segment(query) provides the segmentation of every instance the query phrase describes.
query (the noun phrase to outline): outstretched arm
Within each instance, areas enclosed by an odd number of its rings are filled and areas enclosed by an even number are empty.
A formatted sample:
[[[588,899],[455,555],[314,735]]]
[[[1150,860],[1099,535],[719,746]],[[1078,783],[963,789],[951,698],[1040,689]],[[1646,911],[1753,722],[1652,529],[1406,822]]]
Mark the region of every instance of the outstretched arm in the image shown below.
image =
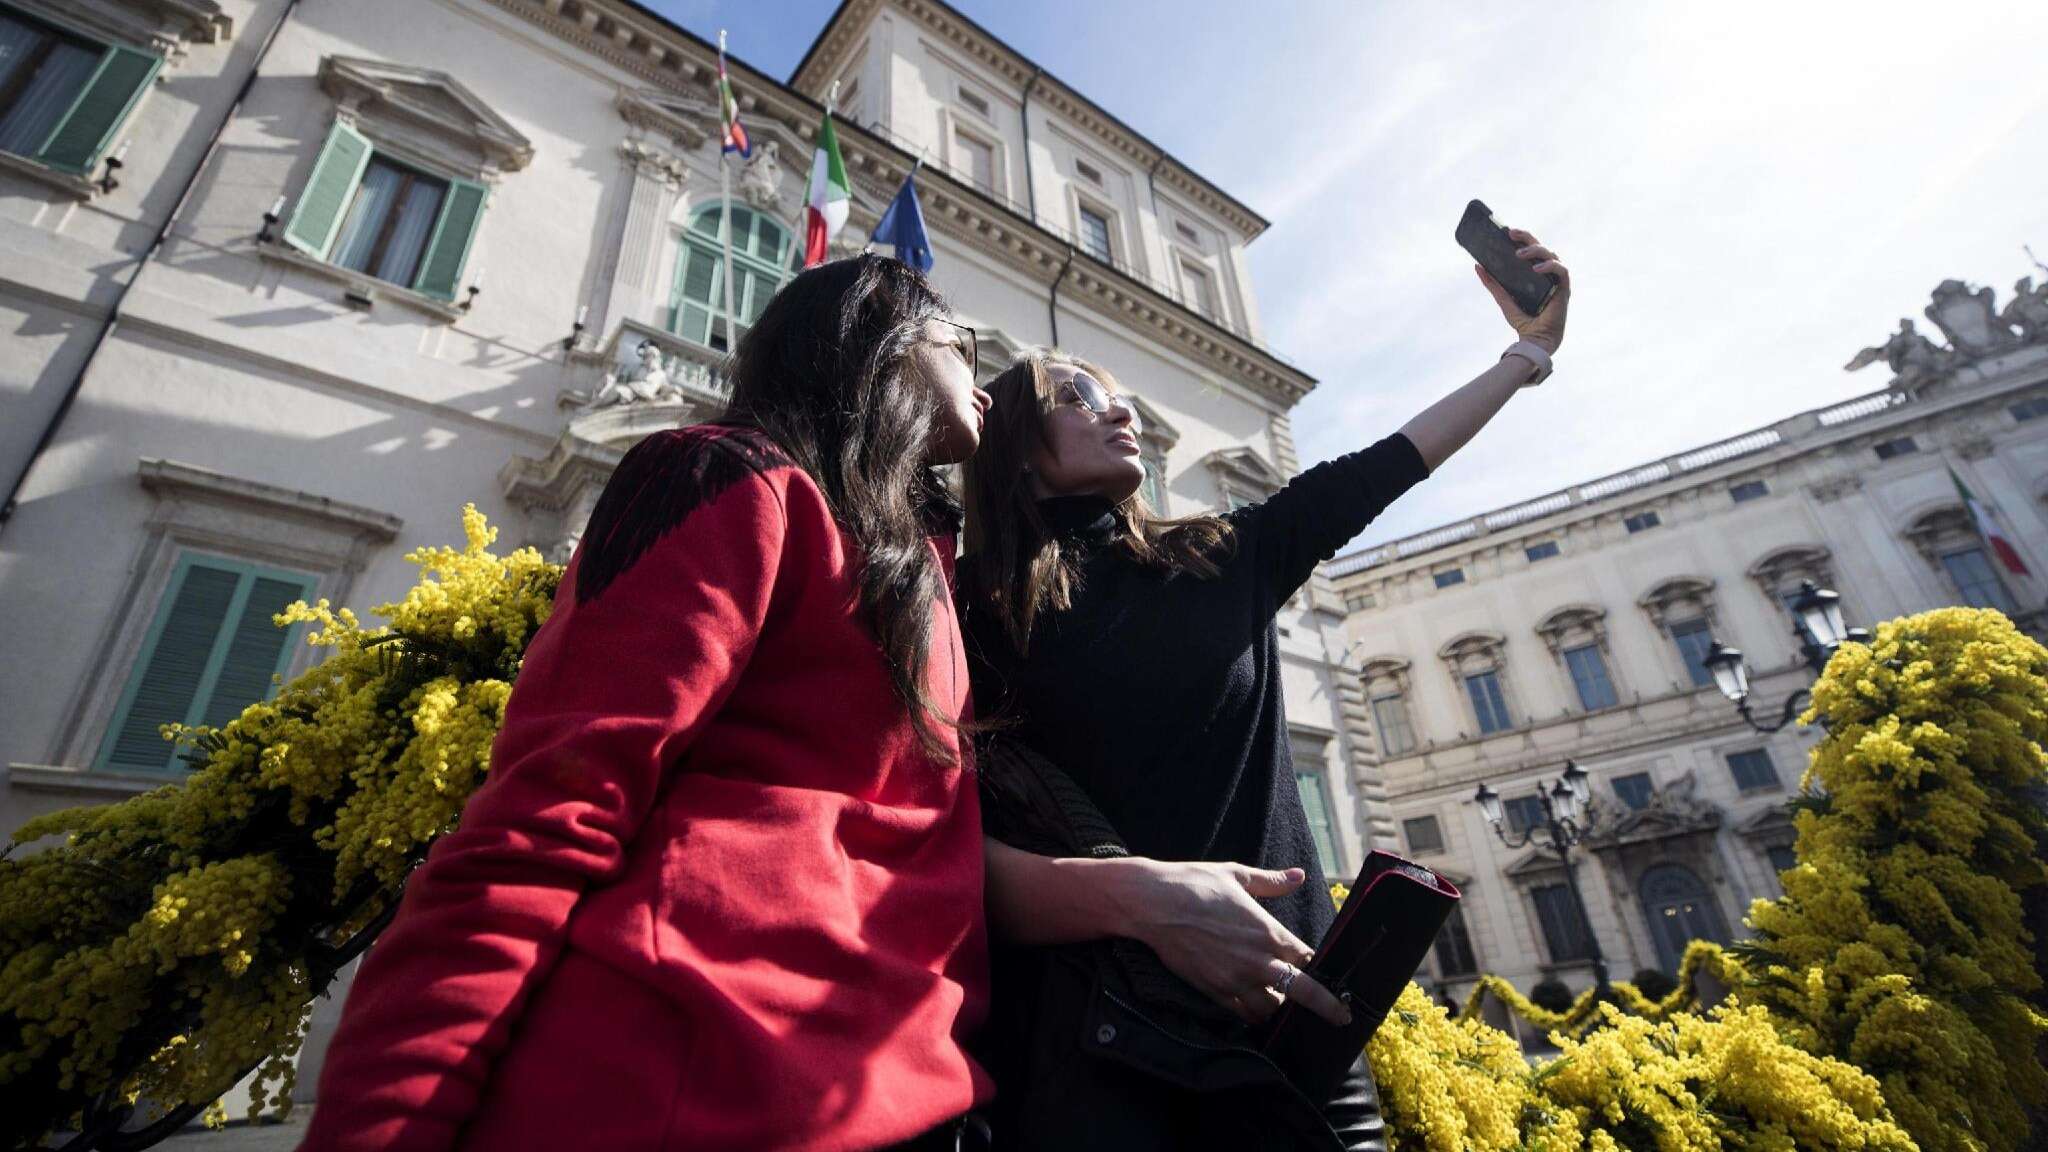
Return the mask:
[[[1412,418],[1400,431],[1416,447],[1429,471],[1433,471],[1472,438],[1503,407],[1516,391],[1532,382],[1537,365],[1521,356],[1510,355]],[[1556,275],[1559,286],[1537,316],[1524,314],[1507,293],[1483,268],[1474,267],[1518,337],[1553,355],[1561,344],[1571,290],[1569,273],[1550,250],[1524,230],[1509,229],[1510,236],[1524,246],[1517,251],[1523,258],[1536,260],[1535,271]]]

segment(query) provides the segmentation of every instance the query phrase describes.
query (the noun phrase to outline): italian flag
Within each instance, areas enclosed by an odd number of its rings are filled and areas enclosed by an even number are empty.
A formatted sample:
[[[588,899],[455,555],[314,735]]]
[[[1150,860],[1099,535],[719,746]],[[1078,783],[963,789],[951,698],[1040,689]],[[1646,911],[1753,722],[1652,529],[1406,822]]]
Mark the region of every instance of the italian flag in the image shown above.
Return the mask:
[[[818,130],[818,142],[806,188],[804,230],[805,249],[804,268],[813,267],[826,261],[830,241],[843,227],[848,217],[850,188],[834,130],[829,106]]]
[[[2010,540],[1996,524],[1989,508],[1978,500],[1951,467],[1950,475],[1981,536],[2007,570],[2016,575],[2030,574]]]

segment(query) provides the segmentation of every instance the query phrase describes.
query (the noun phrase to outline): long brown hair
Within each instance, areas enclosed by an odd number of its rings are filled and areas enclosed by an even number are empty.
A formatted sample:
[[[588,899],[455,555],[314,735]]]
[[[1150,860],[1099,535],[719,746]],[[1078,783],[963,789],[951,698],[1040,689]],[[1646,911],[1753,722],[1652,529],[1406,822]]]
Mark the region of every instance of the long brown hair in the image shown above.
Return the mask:
[[[1034,447],[1045,444],[1044,419],[1056,407],[1060,386],[1047,369],[1062,363],[1085,371],[1114,393],[1119,391],[1113,375],[1091,362],[1051,349],[1029,349],[985,387],[993,400],[979,448],[965,468],[965,554],[961,563],[960,582],[972,603],[993,612],[1019,653],[1027,649],[1033,625],[1041,612],[1069,608],[1080,578],[1076,561],[1044,518],[1030,484],[1027,467]],[[1139,565],[1161,572],[1184,571],[1205,579],[1215,578],[1237,542],[1229,523],[1207,515],[1175,519],[1160,518],[1139,490],[1114,508],[1114,547]]]
[[[891,681],[924,748],[935,756],[947,756],[936,729],[961,726],[930,700],[922,685],[933,633],[933,604],[942,593],[943,576],[926,538],[936,519],[957,519],[958,507],[928,461],[941,401],[936,390],[910,360],[928,319],[950,315],[946,304],[917,270],[897,260],[866,254],[806,270],[778,292],[740,342],[730,364],[732,392],[725,419],[764,430],[819,485],[836,519],[862,550],[858,608],[876,636]]]

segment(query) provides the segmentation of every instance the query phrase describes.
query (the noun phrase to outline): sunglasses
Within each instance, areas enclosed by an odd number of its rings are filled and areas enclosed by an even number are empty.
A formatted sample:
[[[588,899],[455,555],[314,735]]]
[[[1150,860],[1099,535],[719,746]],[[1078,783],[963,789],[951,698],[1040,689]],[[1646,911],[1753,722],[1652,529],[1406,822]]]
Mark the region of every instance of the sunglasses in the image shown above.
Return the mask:
[[[1074,395],[1075,399],[1096,415],[1107,415],[1113,407],[1122,409],[1128,414],[1130,431],[1135,436],[1141,433],[1141,420],[1136,408],[1128,397],[1110,392],[1102,383],[1085,371],[1077,371],[1066,381],[1066,386]]]
[[[939,322],[959,332],[958,341],[953,346],[967,366],[971,374],[978,375],[978,358],[977,335],[975,329],[952,321],[934,317]]]

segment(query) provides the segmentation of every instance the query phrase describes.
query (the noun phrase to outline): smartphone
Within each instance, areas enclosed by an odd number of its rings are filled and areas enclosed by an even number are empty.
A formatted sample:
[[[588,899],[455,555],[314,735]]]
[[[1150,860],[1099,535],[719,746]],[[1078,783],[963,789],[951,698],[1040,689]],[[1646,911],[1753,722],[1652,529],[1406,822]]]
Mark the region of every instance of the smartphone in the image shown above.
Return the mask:
[[[1511,238],[1482,201],[1475,199],[1470,201],[1456,230],[1455,239],[1506,291],[1523,312],[1532,316],[1539,312],[1558,285],[1553,275],[1535,272],[1532,262],[1516,256],[1519,244]]]

